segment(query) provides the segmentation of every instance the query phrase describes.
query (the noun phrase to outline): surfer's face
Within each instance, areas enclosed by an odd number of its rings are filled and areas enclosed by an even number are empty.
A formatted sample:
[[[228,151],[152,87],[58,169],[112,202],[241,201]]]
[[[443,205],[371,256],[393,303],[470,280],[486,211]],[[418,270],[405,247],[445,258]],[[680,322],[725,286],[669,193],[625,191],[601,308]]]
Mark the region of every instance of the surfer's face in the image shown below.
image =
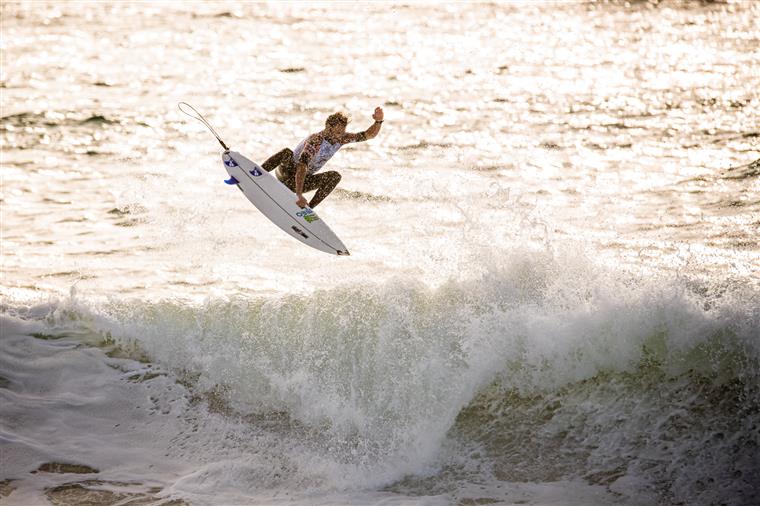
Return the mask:
[[[342,135],[346,132],[346,124],[340,123],[332,124],[326,127],[326,132],[327,136],[333,138],[338,137]]]
[[[338,135],[346,133],[346,124],[344,123],[333,123],[332,125],[328,125],[327,128],[327,133],[330,134],[334,135]]]

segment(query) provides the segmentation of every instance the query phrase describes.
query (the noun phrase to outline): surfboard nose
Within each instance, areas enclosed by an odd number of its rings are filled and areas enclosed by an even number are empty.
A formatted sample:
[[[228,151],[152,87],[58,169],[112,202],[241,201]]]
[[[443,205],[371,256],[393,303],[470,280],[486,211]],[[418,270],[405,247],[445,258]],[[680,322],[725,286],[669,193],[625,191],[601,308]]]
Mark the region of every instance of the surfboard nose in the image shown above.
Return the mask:
[[[336,253],[340,256],[350,256],[350,254],[348,250],[337,250]]]

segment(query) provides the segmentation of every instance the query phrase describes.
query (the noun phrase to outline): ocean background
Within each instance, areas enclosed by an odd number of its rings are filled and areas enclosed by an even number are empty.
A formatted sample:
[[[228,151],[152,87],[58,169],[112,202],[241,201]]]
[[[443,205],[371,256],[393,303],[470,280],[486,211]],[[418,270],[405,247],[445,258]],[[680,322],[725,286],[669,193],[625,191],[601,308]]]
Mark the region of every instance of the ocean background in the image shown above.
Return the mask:
[[[496,3],[276,2],[1,2],[2,281],[0,285],[0,505],[491,505],[760,505],[760,2],[525,2]],[[328,256],[294,240],[265,219],[234,187],[227,186],[218,143],[203,126],[178,111],[178,101],[190,102],[209,120],[230,147],[259,162],[321,128],[327,115],[341,109],[352,116],[349,132],[367,129],[375,106],[384,107],[386,120],[377,139],[345,147],[327,165],[344,176],[339,187],[317,210],[350,249],[351,257]]]

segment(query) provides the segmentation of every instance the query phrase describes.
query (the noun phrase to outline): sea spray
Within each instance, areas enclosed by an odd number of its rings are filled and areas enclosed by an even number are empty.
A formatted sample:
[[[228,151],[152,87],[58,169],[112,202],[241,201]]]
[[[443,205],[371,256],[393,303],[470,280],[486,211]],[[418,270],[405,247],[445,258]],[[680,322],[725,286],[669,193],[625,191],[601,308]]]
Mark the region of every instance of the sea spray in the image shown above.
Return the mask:
[[[737,476],[754,476],[753,460],[746,448],[756,437],[758,397],[758,312],[750,288],[710,297],[710,288],[682,278],[643,279],[602,268],[579,257],[520,251],[501,254],[500,263],[482,266],[483,275],[476,279],[451,281],[433,289],[417,281],[396,279],[384,283],[356,285],[276,298],[209,298],[203,303],[117,299],[88,306],[80,300],[56,307],[54,325],[63,325],[61,314],[87,326],[127,348],[137,345],[150,359],[178,377],[192,378],[191,389],[220,399],[234,416],[269,417],[282,412],[290,422],[282,425],[321,462],[327,482],[339,487],[387,485],[407,475],[424,475],[446,467],[446,440],[482,444],[497,477],[525,480],[533,471],[546,480],[579,477],[621,490],[644,484],[655,496],[694,497],[685,484],[707,479],[712,470],[696,473],[682,460],[700,440],[711,456],[709,429],[715,422],[725,427],[715,441],[732,440],[726,454],[736,456]],[[679,468],[649,464],[637,454],[655,449],[665,460],[679,459]],[[750,482],[737,479],[731,490],[744,494]],[[700,408],[699,395],[716,399]],[[351,485],[339,475],[351,467]],[[716,465],[729,465],[725,459],[713,460]]]

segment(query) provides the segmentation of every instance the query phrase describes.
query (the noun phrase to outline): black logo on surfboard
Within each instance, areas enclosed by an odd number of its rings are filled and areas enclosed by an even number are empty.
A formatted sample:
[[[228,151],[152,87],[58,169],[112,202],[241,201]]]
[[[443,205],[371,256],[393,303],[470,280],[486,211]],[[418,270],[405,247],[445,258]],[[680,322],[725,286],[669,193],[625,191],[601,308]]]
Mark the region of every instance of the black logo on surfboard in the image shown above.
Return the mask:
[[[294,225],[290,227],[293,230],[304,238],[307,239],[308,239],[309,236],[303,232],[300,228]]]

